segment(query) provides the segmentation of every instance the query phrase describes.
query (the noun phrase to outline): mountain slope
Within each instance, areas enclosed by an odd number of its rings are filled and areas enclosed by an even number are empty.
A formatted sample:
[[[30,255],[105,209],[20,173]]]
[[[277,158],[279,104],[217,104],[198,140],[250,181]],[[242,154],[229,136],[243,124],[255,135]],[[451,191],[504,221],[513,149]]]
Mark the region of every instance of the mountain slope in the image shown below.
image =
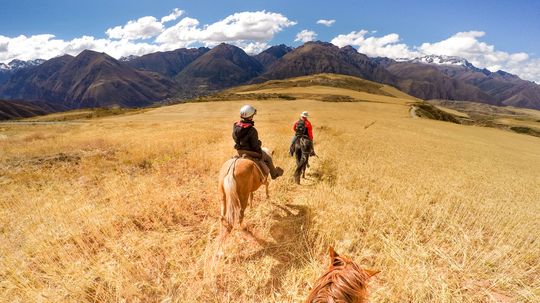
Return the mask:
[[[475,100],[487,103],[493,102],[493,98],[478,88],[474,86],[455,79],[443,73],[435,66],[423,64],[403,62],[397,62],[386,67],[387,70],[397,77],[396,87],[414,96],[424,99],[439,99],[462,100]]]
[[[166,52],[158,52],[144,55],[125,62],[126,64],[132,67],[142,70],[157,72],[168,77],[172,78],[188,65],[202,55],[210,50],[209,48],[202,47],[195,49],[196,48],[188,49],[184,48]]]
[[[255,56],[255,60],[256,59],[266,68],[279,59],[285,55],[293,50],[292,48],[282,44],[279,45],[271,47],[262,52]]]
[[[47,114],[67,110],[67,108],[61,105],[45,102],[31,102],[19,100],[0,100],[0,120],[6,120],[20,118],[24,118]]]
[[[35,68],[15,74],[11,79],[0,88],[1,93],[4,97],[48,101],[64,105],[70,108],[114,106],[115,105],[129,107],[150,105],[154,101],[160,100],[170,95],[172,91],[173,83],[162,76],[155,73],[139,71],[103,53],[85,50],[76,57],[66,56],[52,59]]]
[[[258,83],[274,79],[282,79],[313,74],[326,73],[342,74],[360,77],[365,79],[388,83],[392,83],[392,76],[377,64],[371,61],[367,56],[360,54],[353,48],[349,46],[341,49],[331,43],[321,42],[308,42],[288,53],[268,67],[267,71],[260,76],[251,81],[254,83]]]
[[[198,58],[181,71],[175,78],[180,88],[180,94],[187,96],[191,96],[203,94],[238,85],[246,82],[260,74],[263,70],[263,66],[255,59],[246,54],[243,50],[235,46],[222,43]]]
[[[474,101],[494,105],[523,107],[540,109],[540,86],[532,82],[523,80],[516,76],[502,71],[492,72],[486,69],[478,69],[464,59],[456,57],[438,56],[428,56],[404,62],[398,62],[388,59],[378,59],[381,64],[395,76],[399,78],[396,86],[413,95],[425,99],[441,99]]]

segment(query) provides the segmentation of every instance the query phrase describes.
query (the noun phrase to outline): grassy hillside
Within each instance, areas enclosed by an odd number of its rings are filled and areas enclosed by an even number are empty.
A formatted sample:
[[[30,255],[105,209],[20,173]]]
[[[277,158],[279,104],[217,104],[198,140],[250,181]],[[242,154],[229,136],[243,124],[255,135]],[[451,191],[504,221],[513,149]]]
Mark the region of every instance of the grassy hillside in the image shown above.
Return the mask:
[[[410,118],[408,99],[326,87],[324,94],[368,98],[371,102],[323,102],[310,99],[254,101],[246,98],[238,101],[190,103],[158,108],[134,115],[108,117],[77,124],[29,125],[0,125],[0,298],[6,301],[39,302],[301,302],[327,265],[326,252],[329,244],[366,267],[382,271],[370,285],[372,302],[538,302],[540,298],[540,241],[536,233],[540,228],[540,140],[535,137],[489,128]],[[231,129],[240,107],[248,101],[257,107],[256,125],[264,145],[275,148],[275,162],[286,169],[286,176],[271,183],[271,200],[265,200],[263,190],[256,192],[254,206],[246,211],[246,219],[264,242],[257,244],[234,232],[224,247],[225,258],[212,264],[218,221],[217,175],[222,163],[233,155]],[[307,178],[300,187],[292,183],[293,160],[287,154],[292,124],[302,110],[309,110],[314,127],[315,147],[320,159],[312,159]],[[291,87],[288,93],[317,95],[320,88]]]
[[[465,124],[481,126],[492,127],[530,135],[540,137],[540,111],[510,107],[501,107],[478,103],[465,101],[433,100],[427,102],[446,112],[451,114]]]
[[[281,80],[272,80],[259,84],[246,85],[235,87],[209,96],[201,97],[193,101],[202,102],[232,100],[287,100],[306,99],[323,101],[328,102],[387,102],[394,103],[401,99],[412,101],[420,101],[420,100],[396,89],[396,88],[356,77],[343,75],[323,73],[314,75],[297,77]]]

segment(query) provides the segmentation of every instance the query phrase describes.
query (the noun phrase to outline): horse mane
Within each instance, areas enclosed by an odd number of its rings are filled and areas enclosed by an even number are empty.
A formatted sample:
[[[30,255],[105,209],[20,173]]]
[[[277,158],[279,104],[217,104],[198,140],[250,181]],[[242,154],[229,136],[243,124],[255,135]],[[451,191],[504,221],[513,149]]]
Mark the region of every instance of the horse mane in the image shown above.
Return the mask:
[[[369,280],[376,272],[363,269],[350,259],[337,255],[333,255],[333,249],[331,249],[331,265],[328,271],[323,274],[316,282],[305,303],[324,303],[328,302],[343,303],[360,303],[367,302],[367,286]]]

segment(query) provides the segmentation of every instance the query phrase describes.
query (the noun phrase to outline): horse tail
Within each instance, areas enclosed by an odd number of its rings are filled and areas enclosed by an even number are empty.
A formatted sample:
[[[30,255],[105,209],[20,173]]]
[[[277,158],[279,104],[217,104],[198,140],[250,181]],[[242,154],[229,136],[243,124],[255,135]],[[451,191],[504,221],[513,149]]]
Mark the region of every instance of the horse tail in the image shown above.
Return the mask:
[[[237,190],[237,184],[234,175],[236,160],[235,160],[232,165],[224,179],[223,185],[226,198],[226,209],[225,220],[228,225],[228,229],[232,229],[235,223],[235,222],[239,221],[241,207],[240,200]]]

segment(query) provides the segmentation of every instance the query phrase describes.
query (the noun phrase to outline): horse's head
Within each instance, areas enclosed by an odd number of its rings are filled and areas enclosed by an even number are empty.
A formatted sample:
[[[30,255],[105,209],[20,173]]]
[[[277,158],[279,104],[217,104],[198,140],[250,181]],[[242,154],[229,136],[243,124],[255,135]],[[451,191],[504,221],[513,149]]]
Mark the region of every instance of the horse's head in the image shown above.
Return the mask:
[[[369,279],[378,273],[379,271],[364,269],[347,257],[343,257],[336,253],[331,246],[329,250],[330,256],[330,263],[329,270],[319,278],[315,285],[306,302],[308,303],[339,302],[358,303],[367,302],[367,287]]]

